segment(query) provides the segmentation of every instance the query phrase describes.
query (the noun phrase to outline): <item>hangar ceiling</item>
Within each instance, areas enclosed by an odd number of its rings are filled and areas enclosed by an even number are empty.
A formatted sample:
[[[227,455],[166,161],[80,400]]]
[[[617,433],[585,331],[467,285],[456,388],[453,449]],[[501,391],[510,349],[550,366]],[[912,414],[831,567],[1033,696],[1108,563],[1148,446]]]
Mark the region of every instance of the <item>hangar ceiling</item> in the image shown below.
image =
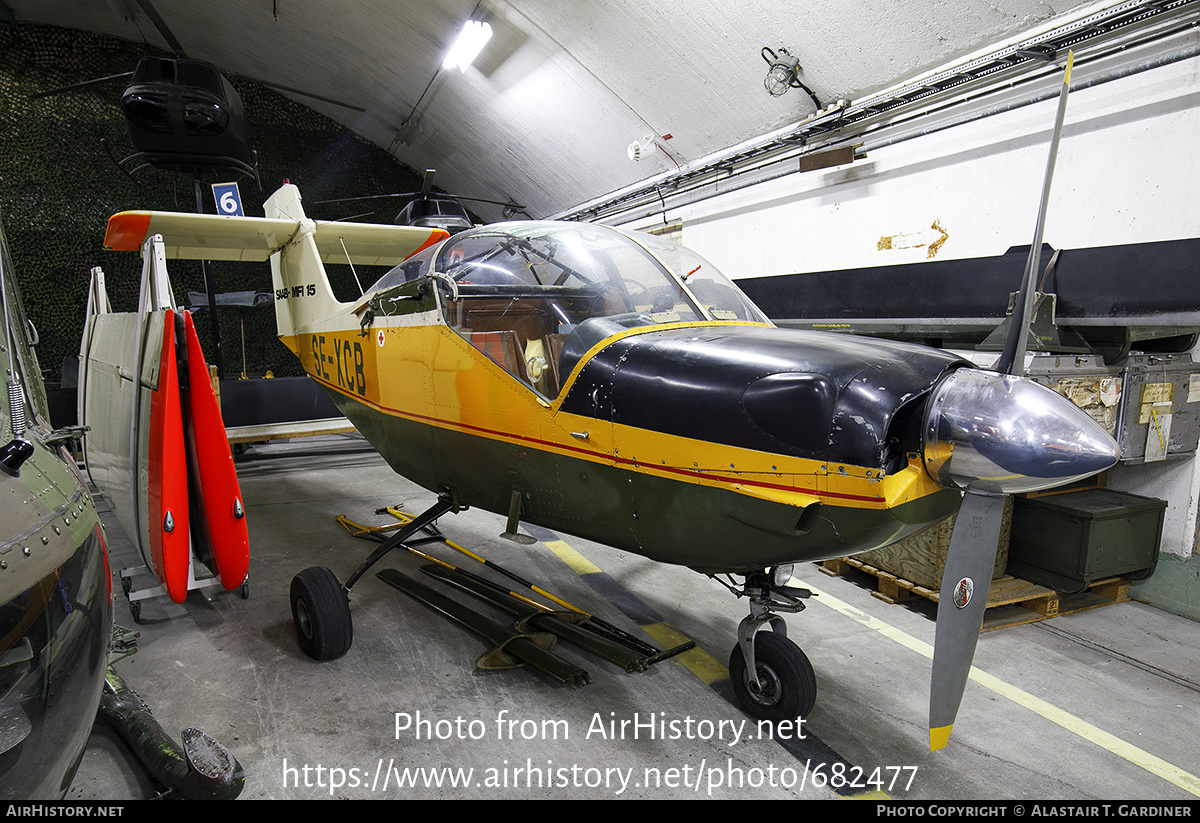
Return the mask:
[[[769,3],[762,0],[593,0],[569,3],[531,0],[205,0],[0,0],[16,20],[86,30],[172,50],[150,15],[156,13],[188,57],[208,61],[224,71],[290,90],[289,95],[342,123],[417,169],[436,168],[438,185],[459,194],[520,202],[532,217],[547,216],[653,176],[669,172],[811,116],[816,106],[802,90],[772,98],[765,90],[763,48],[786,49],[801,61],[801,79],[824,106],[839,99],[855,100],[1066,14],[1081,4],[1052,5],[1044,0],[1008,0],[1003,4],[966,0],[829,0],[823,3]],[[495,35],[466,72],[441,69],[442,60],[463,23],[470,18],[487,20]],[[660,150],[637,162],[628,159],[627,146],[650,135]],[[480,215],[497,220],[500,209],[482,208]]]

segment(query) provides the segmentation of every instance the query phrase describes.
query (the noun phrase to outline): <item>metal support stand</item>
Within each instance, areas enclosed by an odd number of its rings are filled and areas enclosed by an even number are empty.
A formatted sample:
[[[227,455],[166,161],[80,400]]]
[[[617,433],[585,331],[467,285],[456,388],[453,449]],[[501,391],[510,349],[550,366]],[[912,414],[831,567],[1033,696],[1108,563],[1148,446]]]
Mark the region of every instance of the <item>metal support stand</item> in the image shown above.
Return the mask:
[[[535,625],[543,632],[550,632],[621,666],[630,672],[644,672],[652,665],[694,648],[692,640],[671,649],[661,650],[586,612],[488,560],[445,538],[436,528],[434,521],[454,507],[447,498],[414,518],[393,505],[376,511],[389,513],[400,521],[399,525],[369,527],[354,523],[343,516],[336,518],[351,535],[381,543],[343,587],[346,592],[365,571],[391,549],[398,547],[437,565],[422,569],[448,584],[470,592],[519,616],[517,631],[524,632],[524,624]],[[450,564],[416,548],[418,544],[433,541],[441,542],[552,602],[562,609],[555,609]],[[444,612],[449,612],[422,596],[430,590],[400,575],[380,572],[381,579]],[[415,540],[409,539],[423,529],[432,537]],[[400,529],[388,539],[382,533]],[[455,604],[456,614],[464,609]],[[463,617],[452,615],[462,623]]]
[[[134,590],[134,578],[149,576],[153,579],[153,572],[145,565],[121,569],[118,574],[122,591],[127,601],[132,618],[136,624],[141,622],[141,601],[167,597],[167,591],[155,581],[150,585]],[[193,553],[190,558],[187,591],[216,588],[225,591],[218,577],[197,578],[195,574],[195,565],[197,561]],[[249,594],[248,582],[243,582],[239,589],[241,599],[248,599]]]
[[[386,540],[373,552],[364,561],[345,583],[344,588],[348,592],[362,575],[366,573],[374,564],[393,549],[401,545],[413,535],[431,525],[443,515],[456,508],[449,498],[443,496],[432,506],[424,512],[403,525],[394,535]]]

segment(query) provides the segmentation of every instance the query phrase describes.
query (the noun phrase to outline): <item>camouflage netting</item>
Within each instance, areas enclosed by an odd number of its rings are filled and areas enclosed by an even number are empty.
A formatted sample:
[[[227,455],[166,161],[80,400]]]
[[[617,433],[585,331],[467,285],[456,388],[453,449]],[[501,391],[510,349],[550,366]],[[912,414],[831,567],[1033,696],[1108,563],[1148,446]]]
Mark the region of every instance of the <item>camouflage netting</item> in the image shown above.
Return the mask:
[[[39,360],[51,385],[62,379],[65,359],[78,357],[91,267],[102,266],[114,311],[134,310],[140,277],[139,255],[103,251],[102,243],[107,217],[123,209],[196,211],[195,181],[192,174],[147,168],[130,177],[115,163],[134,152],[118,102],[125,85],[122,80],[33,100],[32,95],[89,80],[131,71],[140,57],[158,53],[147,46],[55,27],[19,25],[0,28],[0,128],[5,137],[0,158],[0,209],[27,312],[40,335]],[[205,211],[214,212],[211,183],[238,180],[245,214],[261,216],[263,202],[285,178],[298,185],[311,217],[333,220],[380,207],[368,220],[388,223],[398,208],[394,199],[348,204],[314,205],[314,200],[420,190],[421,175],[334,121],[264,86],[230,77],[244,104],[250,145],[258,154],[262,191],[252,178],[210,173],[202,180]],[[269,302],[262,308],[219,311],[222,359],[226,378],[246,374],[301,375],[298,362],[276,338],[274,314]],[[271,291],[268,264],[213,263],[216,292]],[[199,262],[177,261],[170,263],[176,301],[185,307],[190,293],[205,289]],[[334,291],[344,300],[359,294],[348,266],[331,268]],[[206,307],[194,314],[207,359],[214,360]],[[359,269],[365,287],[381,272]]]

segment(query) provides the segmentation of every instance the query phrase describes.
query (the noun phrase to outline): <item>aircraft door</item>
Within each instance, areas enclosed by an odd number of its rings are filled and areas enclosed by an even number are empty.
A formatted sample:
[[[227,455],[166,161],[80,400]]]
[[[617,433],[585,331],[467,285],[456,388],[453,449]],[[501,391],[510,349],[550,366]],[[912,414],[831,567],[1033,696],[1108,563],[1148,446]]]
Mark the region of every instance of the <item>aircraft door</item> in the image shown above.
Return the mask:
[[[563,529],[573,534],[600,540],[629,549],[636,549],[631,517],[632,511],[628,480],[615,446],[612,406],[613,383],[606,365],[598,369],[583,369],[569,390],[573,400],[546,418],[541,438],[544,442],[563,444],[547,457],[545,481],[549,497],[555,501],[554,510],[545,512]],[[565,379],[573,369],[564,367],[561,372]]]

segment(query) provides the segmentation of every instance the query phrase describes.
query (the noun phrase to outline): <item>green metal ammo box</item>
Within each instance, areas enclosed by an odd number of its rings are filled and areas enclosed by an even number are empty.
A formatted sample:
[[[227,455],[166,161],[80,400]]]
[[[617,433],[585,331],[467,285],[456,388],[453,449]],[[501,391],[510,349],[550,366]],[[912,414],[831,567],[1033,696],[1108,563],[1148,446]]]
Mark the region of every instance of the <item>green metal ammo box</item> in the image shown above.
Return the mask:
[[[1148,577],[1156,565],[1163,526],[1166,501],[1107,489],[1090,489],[1061,494],[1030,498],[1017,498],[1014,507],[1007,571],[1010,575],[1063,592],[1082,591],[1097,581],[1117,576]]]

